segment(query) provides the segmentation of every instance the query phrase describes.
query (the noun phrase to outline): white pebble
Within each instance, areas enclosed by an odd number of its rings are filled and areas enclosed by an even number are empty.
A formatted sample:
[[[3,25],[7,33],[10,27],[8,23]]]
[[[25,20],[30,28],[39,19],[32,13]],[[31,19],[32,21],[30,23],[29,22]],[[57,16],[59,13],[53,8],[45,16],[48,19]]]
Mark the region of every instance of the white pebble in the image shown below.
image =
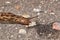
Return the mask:
[[[14,29],[19,29],[17,27]]]
[[[27,24],[25,27],[29,27]]]
[[[42,10],[41,9],[35,8],[33,10],[34,12],[38,12]]]
[[[4,9],[4,6],[0,7],[3,9]]]
[[[26,14],[25,14],[21,15],[26,18],[29,18],[31,16]]]
[[[8,26],[12,26],[10,23]]]
[[[37,15],[40,15],[40,13],[37,13]]]
[[[39,34],[45,34],[43,33],[39,32],[41,33]]]
[[[44,4],[44,1],[39,2],[42,4]]]
[[[48,38],[49,37],[53,34],[48,34]]]
[[[44,11],[44,13],[47,13],[47,11]]]
[[[19,32],[21,34],[26,34],[26,30],[24,29],[20,29]]]
[[[8,1],[7,1],[4,3],[12,3]]]
[[[56,15],[54,14],[56,13],[52,12],[49,14]]]
[[[21,37],[21,35],[18,35],[18,37]]]
[[[45,20],[42,21],[45,22]]]
[[[59,0],[55,0],[57,1]]]
[[[36,22],[32,22],[28,25],[31,26],[37,25],[36,24]]]
[[[13,37],[13,35],[10,36]]]

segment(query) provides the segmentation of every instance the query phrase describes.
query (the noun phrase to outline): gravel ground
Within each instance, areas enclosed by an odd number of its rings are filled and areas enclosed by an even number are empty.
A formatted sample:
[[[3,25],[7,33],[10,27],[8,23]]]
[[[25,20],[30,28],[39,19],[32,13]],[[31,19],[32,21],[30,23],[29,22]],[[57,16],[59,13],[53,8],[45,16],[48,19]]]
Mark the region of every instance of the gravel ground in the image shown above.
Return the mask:
[[[52,22],[54,22],[54,21],[60,21],[60,14],[59,13],[60,13],[60,0],[0,0],[0,5],[1,7],[0,7],[0,12],[3,12],[4,11],[4,12],[12,12],[13,14],[16,14],[16,15],[23,15],[23,14],[27,14],[30,15],[32,18],[33,16],[40,15],[37,18],[32,19],[32,21],[37,21],[37,25],[32,27],[32,28],[27,28],[24,25],[21,25],[21,24],[2,24],[2,23],[0,23],[0,40],[60,40],[60,31],[54,30],[51,27]],[[18,8],[15,8],[16,5],[18,5],[20,6],[19,9]],[[2,5],[5,5],[5,6],[2,6]],[[19,1],[18,3],[17,1]],[[10,2],[11,2],[11,3]],[[16,2],[17,2],[17,3]]]

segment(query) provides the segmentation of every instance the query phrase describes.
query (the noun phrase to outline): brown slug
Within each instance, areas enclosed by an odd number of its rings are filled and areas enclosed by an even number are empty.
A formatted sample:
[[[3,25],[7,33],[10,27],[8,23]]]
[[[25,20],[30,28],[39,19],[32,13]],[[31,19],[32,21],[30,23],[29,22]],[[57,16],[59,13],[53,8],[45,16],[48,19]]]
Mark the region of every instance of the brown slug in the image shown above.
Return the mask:
[[[30,19],[37,17],[37,16],[30,18],[26,18],[22,16],[19,16],[9,12],[0,12],[0,20],[7,21],[15,22],[16,23],[24,25],[29,25],[29,23],[31,23]]]

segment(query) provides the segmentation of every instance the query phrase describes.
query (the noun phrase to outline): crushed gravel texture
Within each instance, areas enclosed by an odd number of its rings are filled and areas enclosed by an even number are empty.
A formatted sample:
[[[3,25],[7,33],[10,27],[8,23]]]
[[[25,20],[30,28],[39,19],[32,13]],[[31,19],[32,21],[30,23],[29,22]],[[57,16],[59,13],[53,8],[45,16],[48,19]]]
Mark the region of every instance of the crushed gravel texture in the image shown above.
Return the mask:
[[[25,14],[27,14],[31,16],[29,17],[33,17],[37,15],[39,16],[30,20],[33,21],[37,22],[37,25],[34,26],[30,28],[26,28],[25,25],[17,24],[5,24],[7,23],[4,24],[0,23],[0,40],[60,40],[60,31],[54,30],[52,28],[52,23],[56,21],[60,21],[60,0],[0,0],[0,12],[10,12],[19,16]]]

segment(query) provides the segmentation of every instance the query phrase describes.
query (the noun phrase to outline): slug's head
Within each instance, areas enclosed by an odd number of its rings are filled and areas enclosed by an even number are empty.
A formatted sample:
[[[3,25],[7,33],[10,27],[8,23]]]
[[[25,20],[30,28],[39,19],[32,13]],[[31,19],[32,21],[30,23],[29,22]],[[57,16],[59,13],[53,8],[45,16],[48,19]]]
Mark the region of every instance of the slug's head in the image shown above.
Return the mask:
[[[32,22],[28,19],[24,18],[25,19],[21,19],[20,22],[21,24],[26,25],[30,25],[28,24]]]
[[[36,24],[36,22],[30,20],[37,17],[38,17],[38,15],[33,17],[29,17],[29,15],[23,15],[22,17],[24,18],[21,18],[21,24],[27,25],[29,27],[37,25]]]

